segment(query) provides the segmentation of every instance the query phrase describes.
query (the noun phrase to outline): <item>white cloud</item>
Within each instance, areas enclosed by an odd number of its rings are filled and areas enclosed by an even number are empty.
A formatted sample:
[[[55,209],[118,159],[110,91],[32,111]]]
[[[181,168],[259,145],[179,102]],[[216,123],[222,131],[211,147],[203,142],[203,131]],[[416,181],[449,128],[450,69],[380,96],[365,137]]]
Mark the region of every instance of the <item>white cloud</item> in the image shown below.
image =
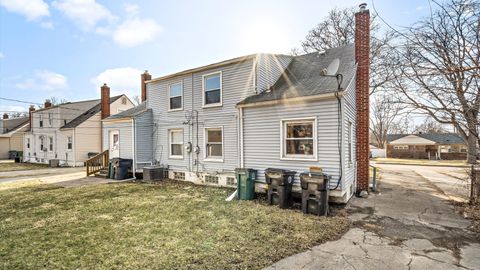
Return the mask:
[[[104,22],[111,23],[115,20],[115,16],[104,6],[98,3],[94,0],[64,0],[60,1],[53,1],[52,4],[55,8],[61,11],[64,15],[75,23],[81,30],[88,31],[94,29],[100,22]]]
[[[47,17],[50,16],[49,8],[48,4],[41,0],[0,0],[0,5],[7,9],[8,11],[16,13],[26,17],[30,21],[39,19],[43,17]]]
[[[45,22],[41,22],[40,25],[42,27],[46,29],[53,29],[54,27],[52,22],[46,21]]]
[[[26,112],[28,111],[28,107],[19,106],[7,105],[0,105],[0,112],[19,112]]]
[[[95,77],[91,79],[91,81],[99,92],[100,87],[105,83],[110,87],[111,95],[126,94],[131,97],[133,96],[140,95],[140,76],[142,73],[142,71],[131,67],[124,67],[120,68],[107,69]]]
[[[23,89],[35,90],[50,91],[48,92],[65,89],[68,87],[68,79],[64,75],[45,70],[35,72],[33,76],[22,81],[14,85],[18,88]]]
[[[123,47],[133,47],[147,42],[153,40],[155,36],[163,30],[161,26],[157,24],[154,20],[150,19],[146,19],[130,18],[125,21],[116,28],[113,34],[113,39],[115,43]]]
[[[127,14],[127,16],[131,17],[135,16],[139,14],[139,6],[135,4],[125,4],[124,7],[125,11]]]
[[[0,54],[0,59],[5,57],[5,56],[1,51]]]

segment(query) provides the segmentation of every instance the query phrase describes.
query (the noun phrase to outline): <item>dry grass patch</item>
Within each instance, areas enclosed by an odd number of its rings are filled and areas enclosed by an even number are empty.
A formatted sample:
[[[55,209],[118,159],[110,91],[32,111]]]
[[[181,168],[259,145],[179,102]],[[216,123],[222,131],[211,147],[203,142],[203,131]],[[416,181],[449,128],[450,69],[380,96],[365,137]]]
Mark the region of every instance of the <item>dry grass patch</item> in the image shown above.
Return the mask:
[[[48,168],[48,165],[44,164],[24,163],[4,162],[0,162],[0,172],[17,171],[26,170],[30,170],[43,169]]]
[[[174,182],[167,182],[160,184],[134,184],[100,185],[66,189],[47,185],[0,191],[0,269],[37,269],[41,268],[56,269],[152,269],[256,269],[264,267],[282,258],[305,250],[320,243],[340,237],[350,227],[346,217],[317,217],[303,214],[296,210],[284,210],[256,201],[242,201],[224,202],[232,190],[196,186]]]

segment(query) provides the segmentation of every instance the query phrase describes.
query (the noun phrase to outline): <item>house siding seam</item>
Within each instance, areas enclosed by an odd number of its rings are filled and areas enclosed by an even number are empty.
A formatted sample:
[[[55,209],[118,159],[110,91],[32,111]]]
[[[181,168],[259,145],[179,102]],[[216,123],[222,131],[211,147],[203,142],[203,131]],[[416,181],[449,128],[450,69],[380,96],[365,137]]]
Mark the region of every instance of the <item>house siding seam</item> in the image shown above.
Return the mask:
[[[257,89],[256,89],[258,93],[265,91],[277,81],[283,73],[292,60],[293,57],[284,55],[259,54],[256,59],[256,81]]]
[[[245,61],[220,67],[204,70],[190,74],[185,74],[159,81],[154,81],[147,84],[147,108],[152,108],[154,125],[153,132],[153,151],[155,160],[160,164],[168,165],[170,169],[195,172],[203,173],[222,173],[233,174],[234,169],[238,166],[238,132],[236,103],[254,93],[254,81],[255,75],[253,58]],[[203,102],[202,75],[222,71],[222,107],[203,108]],[[205,161],[204,132],[205,127],[223,127],[223,150],[224,158],[222,162]],[[197,144],[197,134],[200,151],[196,164],[197,154],[184,152],[183,159],[169,159],[169,152],[168,130],[180,128],[184,130],[184,145],[188,142],[192,143],[193,149]],[[182,81],[183,89],[183,111],[168,111],[169,98],[168,93],[168,85]],[[192,125],[183,124],[186,120],[185,114],[193,110],[198,111],[198,127],[194,120]]]

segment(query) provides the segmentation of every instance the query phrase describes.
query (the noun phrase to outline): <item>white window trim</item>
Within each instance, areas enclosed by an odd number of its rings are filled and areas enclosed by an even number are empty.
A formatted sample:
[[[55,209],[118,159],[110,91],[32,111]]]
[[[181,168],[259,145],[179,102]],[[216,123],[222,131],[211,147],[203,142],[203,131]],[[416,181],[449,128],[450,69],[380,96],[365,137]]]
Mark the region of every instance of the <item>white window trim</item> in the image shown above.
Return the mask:
[[[214,72],[202,75],[202,108],[206,108],[219,107],[223,106],[223,76],[222,71],[216,71],[218,72]],[[214,75],[216,75],[219,74],[220,80],[220,101],[219,103],[207,104],[205,102],[205,77],[208,77]]]
[[[54,140],[52,136],[49,136],[48,139],[48,152],[53,152],[54,144]],[[50,149],[50,144],[52,147],[51,151]]]
[[[177,83],[172,83],[168,85],[168,110],[169,112],[176,111],[182,111],[184,107],[184,93],[183,82],[175,82]],[[181,106],[180,108],[172,109],[170,108],[171,102],[170,104],[170,99],[173,97],[170,95],[171,91],[171,86],[176,85],[178,85],[178,83],[181,87],[181,91],[182,89],[181,96]],[[179,97],[177,96],[172,96],[175,97]]]
[[[173,129],[169,129],[168,132],[168,155],[170,159],[184,159],[184,139],[184,129],[182,128],[175,128]],[[182,133],[182,155],[173,155],[171,154],[172,136],[172,132],[176,132],[174,131],[181,131]]]
[[[71,152],[73,149],[73,137],[71,136],[67,136],[67,143],[66,147],[67,151]],[[72,144],[72,148],[69,149],[68,146],[69,143],[68,140],[70,137],[72,141],[71,144]]]
[[[224,150],[224,130],[223,126],[212,126],[208,127],[204,127],[203,142],[203,148],[204,156],[203,154],[204,160],[204,161],[213,162],[224,162],[225,153]],[[207,148],[206,144],[207,140],[207,130],[210,129],[220,129],[222,133],[222,157],[220,158],[211,158],[207,157]]]
[[[281,119],[280,122],[280,160],[286,160],[307,161],[318,161],[318,149],[317,145],[318,141],[317,132],[317,117],[307,117],[305,118],[301,118]],[[284,153],[285,149],[285,142],[284,138],[285,134],[284,128],[286,127],[286,123],[297,122],[303,122],[313,122],[313,147],[314,149],[313,156],[295,155],[287,155]]]

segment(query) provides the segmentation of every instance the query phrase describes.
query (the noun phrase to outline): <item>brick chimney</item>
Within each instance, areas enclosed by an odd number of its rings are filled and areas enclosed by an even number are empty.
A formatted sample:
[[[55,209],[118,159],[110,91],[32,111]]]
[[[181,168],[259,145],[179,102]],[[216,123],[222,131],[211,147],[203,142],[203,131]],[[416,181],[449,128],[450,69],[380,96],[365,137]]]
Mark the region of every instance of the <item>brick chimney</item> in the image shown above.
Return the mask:
[[[46,99],[44,103],[44,108],[50,108],[52,105],[51,101],[48,99]]]
[[[32,127],[32,115],[35,110],[35,106],[34,105],[30,105],[29,110],[29,126],[31,130]]]
[[[3,114],[3,119],[9,119],[9,115],[6,113]]]
[[[356,149],[357,171],[357,195],[362,191],[368,191],[369,185],[369,71],[370,57],[369,53],[370,43],[370,14],[366,4],[363,3],[359,5],[359,10],[355,15],[355,57],[357,65],[356,78],[356,106],[357,112],[356,125]]]
[[[110,89],[105,82],[104,84],[101,88],[101,119],[103,119],[110,116]]]
[[[148,72],[147,70],[142,74],[141,75],[141,102],[144,102],[146,100],[147,96],[146,89],[146,85],[145,81],[151,80],[151,76]]]

